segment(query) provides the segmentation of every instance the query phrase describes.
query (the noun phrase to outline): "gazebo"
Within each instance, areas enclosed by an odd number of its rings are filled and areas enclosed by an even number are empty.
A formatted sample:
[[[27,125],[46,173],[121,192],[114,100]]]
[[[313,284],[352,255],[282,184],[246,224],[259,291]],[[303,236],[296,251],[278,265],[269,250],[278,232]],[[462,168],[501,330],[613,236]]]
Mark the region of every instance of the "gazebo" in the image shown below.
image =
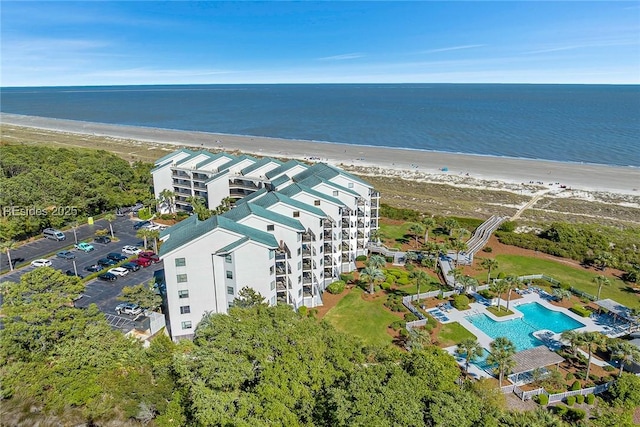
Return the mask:
[[[631,314],[631,309],[613,300],[609,299],[604,299],[593,302],[599,307],[603,308],[614,315],[614,318],[621,318],[628,322],[633,323],[635,319]]]
[[[509,379],[515,384],[517,384],[521,374],[523,374],[534,371],[534,370],[552,365],[556,365],[556,367],[565,360],[565,359],[543,345],[522,351],[517,353],[513,356],[513,360],[516,362],[511,375],[509,375]]]

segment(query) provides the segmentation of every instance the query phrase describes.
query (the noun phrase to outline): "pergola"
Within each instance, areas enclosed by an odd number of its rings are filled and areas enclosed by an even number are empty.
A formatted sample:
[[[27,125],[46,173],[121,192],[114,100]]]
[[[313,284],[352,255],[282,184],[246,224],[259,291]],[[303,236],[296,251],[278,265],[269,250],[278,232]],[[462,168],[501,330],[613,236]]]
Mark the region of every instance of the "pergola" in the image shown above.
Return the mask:
[[[514,367],[510,376],[515,376],[515,380],[514,383],[516,383],[520,374],[530,372],[536,369],[552,365],[556,365],[557,366],[565,360],[565,359],[543,345],[522,351],[517,353],[513,356],[513,360],[516,362]]]
[[[614,317],[620,317],[628,322],[632,322],[635,320],[631,314],[631,310],[627,307],[613,300],[609,299],[604,299],[593,302],[598,306],[605,309],[614,315]]]

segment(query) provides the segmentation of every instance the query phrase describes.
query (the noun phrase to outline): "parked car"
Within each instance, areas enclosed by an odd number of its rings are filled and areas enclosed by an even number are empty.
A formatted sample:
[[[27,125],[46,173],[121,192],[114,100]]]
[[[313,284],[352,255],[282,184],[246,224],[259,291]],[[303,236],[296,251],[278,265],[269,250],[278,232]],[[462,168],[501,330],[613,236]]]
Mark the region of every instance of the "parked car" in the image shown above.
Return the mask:
[[[122,252],[126,254],[132,255],[136,255],[142,251],[141,249],[136,247],[136,246],[127,245],[122,248]]]
[[[52,263],[50,260],[46,259],[37,259],[31,262],[31,264],[32,266],[37,267],[48,267],[52,265]]]
[[[120,303],[122,304],[118,304],[115,308],[115,312],[118,314],[123,314],[135,316],[143,312],[142,308],[138,305],[133,303]]]
[[[89,252],[94,250],[94,247],[90,244],[85,242],[81,242],[79,243],[74,245],[75,248],[79,250],[81,250],[85,252]]]
[[[99,275],[98,277],[100,280],[109,281],[113,281],[117,280],[117,276],[112,273],[108,272],[106,272],[104,273]]]
[[[139,259],[140,258],[145,258],[150,259],[153,263],[157,263],[161,261],[158,255],[153,252],[149,251],[143,251],[138,254]]]
[[[84,276],[80,274],[76,274],[73,270],[66,270],[65,274],[68,276],[72,276],[70,277],[76,276],[81,279],[85,278],[84,277]]]
[[[64,259],[73,259],[76,257],[74,253],[70,251],[66,250],[65,251],[61,251],[56,254],[57,257]]]
[[[113,266],[118,263],[117,262],[108,258],[102,258],[98,260],[97,259],[97,264],[103,267],[109,267]]]
[[[150,259],[146,258],[139,258],[132,261],[133,262],[142,267],[147,267],[151,265],[152,263],[152,261]]]
[[[137,264],[133,262],[129,262],[122,265],[122,267],[132,272],[138,271],[141,267]]]
[[[108,255],[107,253],[107,258],[115,261],[118,262],[126,260],[128,257],[118,253],[109,253]]]
[[[103,267],[97,264],[93,264],[84,268],[85,271],[92,272],[98,272],[104,269]]]
[[[111,238],[107,236],[98,236],[94,238],[94,240],[96,243],[107,244],[111,242]]]
[[[151,224],[151,221],[145,220],[144,221],[140,221],[136,222],[133,226],[134,229],[137,230],[143,227],[147,226]]]
[[[129,270],[125,268],[121,267],[118,267],[110,269],[109,268],[108,272],[116,275],[121,277],[127,275],[129,272]]]

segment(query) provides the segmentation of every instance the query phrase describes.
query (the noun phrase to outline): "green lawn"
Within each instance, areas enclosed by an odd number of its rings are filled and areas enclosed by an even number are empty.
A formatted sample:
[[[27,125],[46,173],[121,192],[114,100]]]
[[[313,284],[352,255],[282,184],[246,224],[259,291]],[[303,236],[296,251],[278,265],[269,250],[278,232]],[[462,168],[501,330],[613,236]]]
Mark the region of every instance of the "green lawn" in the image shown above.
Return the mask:
[[[458,344],[465,339],[469,338],[476,339],[477,337],[458,323],[459,322],[451,322],[453,323],[444,324],[438,335],[438,343],[440,347],[447,347]]]
[[[406,241],[410,243],[415,243],[415,240],[408,234],[410,234],[407,230],[410,223],[406,221],[406,223],[399,225],[392,225],[388,224],[380,223],[380,230],[385,239],[382,240],[391,240],[396,243],[399,248],[402,241]]]
[[[491,274],[494,278],[500,271],[506,274],[525,275],[544,274],[550,276],[564,284],[568,284],[592,295],[597,295],[597,285],[591,280],[598,275],[591,271],[582,270],[550,260],[513,255],[498,255],[496,258],[499,264],[499,269]],[[601,299],[610,298],[628,307],[640,307],[640,299],[637,294],[630,290],[624,282],[618,279],[611,278],[611,285],[602,287]],[[479,279],[486,280],[486,273],[477,276]]]
[[[393,322],[401,319],[387,311],[382,304],[386,301],[386,296],[381,297],[372,302],[366,301],[361,298],[363,291],[358,288],[354,288],[334,307],[323,317],[338,330],[348,334],[361,338],[365,344],[388,344],[392,342],[392,338],[386,331],[388,326]]]
[[[502,304],[506,304],[506,301],[501,301],[501,309],[502,310],[498,311],[497,307],[487,307],[487,311],[491,312],[493,314],[498,317],[503,317],[514,314],[514,312],[510,310],[507,311],[505,306]]]

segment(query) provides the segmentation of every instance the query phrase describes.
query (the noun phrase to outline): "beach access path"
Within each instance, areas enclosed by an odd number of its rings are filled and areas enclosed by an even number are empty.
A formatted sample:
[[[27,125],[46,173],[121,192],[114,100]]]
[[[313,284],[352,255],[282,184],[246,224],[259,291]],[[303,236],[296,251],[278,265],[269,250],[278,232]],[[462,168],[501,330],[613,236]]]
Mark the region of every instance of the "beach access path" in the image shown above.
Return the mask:
[[[468,176],[475,179],[499,181],[513,183],[528,183],[532,181],[544,185],[562,185],[568,188],[624,194],[640,195],[640,168],[571,163],[414,150],[309,141],[223,134],[95,123],[0,113],[0,123],[62,132],[109,137],[113,138],[217,150],[234,151],[264,156],[322,161],[332,164],[423,172],[445,176]]]

